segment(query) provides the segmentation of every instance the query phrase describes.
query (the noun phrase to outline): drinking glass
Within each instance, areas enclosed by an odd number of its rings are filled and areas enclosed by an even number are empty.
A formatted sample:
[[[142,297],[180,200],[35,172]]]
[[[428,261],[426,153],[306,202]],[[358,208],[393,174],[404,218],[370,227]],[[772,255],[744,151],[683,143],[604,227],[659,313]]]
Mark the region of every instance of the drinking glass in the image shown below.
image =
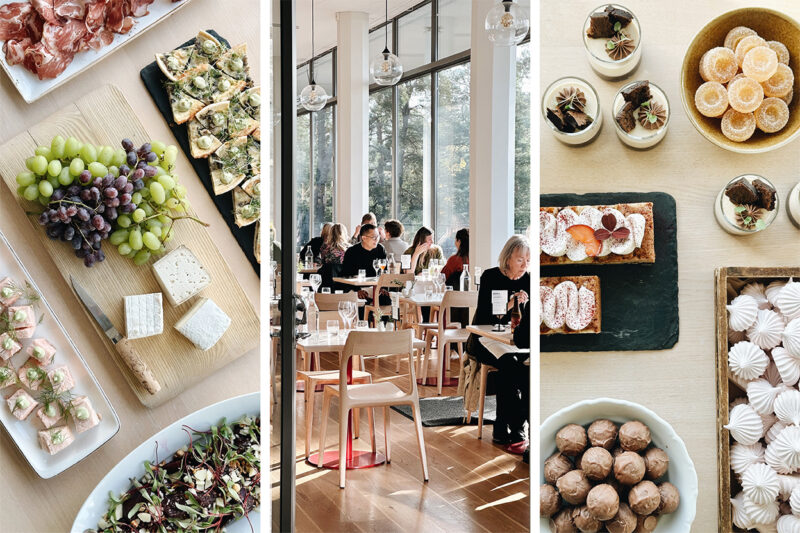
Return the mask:
[[[331,288],[329,287],[323,287],[321,290],[322,294],[331,294]]]
[[[429,285],[427,285],[425,291],[425,298],[426,300],[430,300],[432,299],[433,291],[432,287]]]
[[[445,292],[446,282],[446,277],[445,275],[440,273],[439,275],[438,273],[437,279],[439,283],[440,290],[439,292],[443,294]]]
[[[376,273],[377,274],[379,267],[380,260],[378,259],[374,259],[372,262],[372,264],[373,268]]]
[[[349,313],[348,309],[350,302],[346,301],[339,301],[338,304],[338,313],[341,318],[346,328],[347,326]]]
[[[322,281],[321,276],[322,275],[316,274],[312,274],[309,276],[309,280],[314,293],[316,293],[320,286]]]
[[[363,281],[365,279],[366,275],[366,270],[364,269],[359,269],[358,272],[358,279]]]
[[[379,260],[378,261],[378,266],[380,270],[380,275],[382,275],[387,266],[387,262],[385,259],[381,259]]]
[[[367,330],[368,328],[368,322],[365,320],[360,320],[356,322],[356,329],[359,330]]]
[[[494,327],[493,331],[500,332],[506,331],[505,330],[505,326],[500,322],[505,315],[505,313],[503,314],[497,314],[493,315],[497,318],[497,322]]]
[[[454,287],[450,285],[446,285],[448,286],[445,286],[445,292],[452,291],[454,290]]]
[[[326,329],[330,340],[334,336],[338,337],[339,333],[339,320],[328,320],[326,323]]]
[[[353,323],[354,325],[358,318],[358,302],[352,302],[348,302],[349,305],[347,309],[349,314],[347,316],[348,320],[348,324],[352,329]]]

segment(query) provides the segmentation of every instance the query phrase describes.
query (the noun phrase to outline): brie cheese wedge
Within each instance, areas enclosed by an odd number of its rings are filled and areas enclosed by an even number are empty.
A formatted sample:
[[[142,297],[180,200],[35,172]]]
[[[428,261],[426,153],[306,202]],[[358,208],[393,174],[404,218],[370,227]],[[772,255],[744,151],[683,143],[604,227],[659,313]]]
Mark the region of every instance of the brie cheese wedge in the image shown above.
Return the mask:
[[[228,329],[231,323],[231,318],[211,300],[206,298],[199,298],[189,311],[176,323],[175,328],[198,348],[205,351],[213,347]]]
[[[180,305],[188,300],[210,284],[211,280],[210,275],[190,249],[182,245],[167,254],[153,264],[153,270],[157,280],[168,300],[174,306]]]
[[[128,339],[135,339],[149,337],[163,333],[163,318],[162,297],[162,293],[153,293],[140,295],[126,296],[124,300],[125,306],[126,331]]]

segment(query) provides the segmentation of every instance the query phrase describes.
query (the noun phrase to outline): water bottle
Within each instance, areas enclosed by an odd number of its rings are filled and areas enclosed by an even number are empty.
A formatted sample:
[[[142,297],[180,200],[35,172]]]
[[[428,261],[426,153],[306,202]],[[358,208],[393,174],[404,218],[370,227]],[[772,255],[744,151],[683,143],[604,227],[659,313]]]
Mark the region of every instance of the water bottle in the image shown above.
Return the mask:
[[[460,278],[460,284],[459,291],[470,291],[471,280],[469,272],[469,264],[464,264],[462,272]]]
[[[396,273],[398,272],[395,272],[396,264],[393,253],[389,253],[388,255],[387,264],[387,273]]]
[[[315,332],[319,331],[319,310],[315,302],[315,298],[312,292],[309,296],[307,302],[307,316],[308,332]]]
[[[310,247],[308,247],[305,256],[305,268],[310,270],[313,266],[313,252]]]

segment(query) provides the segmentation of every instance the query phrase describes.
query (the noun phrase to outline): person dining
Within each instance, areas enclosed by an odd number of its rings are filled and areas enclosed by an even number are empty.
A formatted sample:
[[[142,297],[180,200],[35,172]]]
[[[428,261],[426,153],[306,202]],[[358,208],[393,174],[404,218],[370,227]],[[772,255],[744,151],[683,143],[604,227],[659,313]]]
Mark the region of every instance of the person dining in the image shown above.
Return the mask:
[[[322,227],[320,236],[314,237],[307,243],[303,247],[300,252],[300,257],[302,261],[304,259],[308,249],[310,248],[315,259],[315,260],[320,257],[320,249],[329,236],[329,234],[333,224],[329,223],[325,223]]]
[[[523,235],[513,235],[505,244],[498,257],[498,266],[485,270],[482,275],[477,305],[472,324],[477,325],[506,324],[510,321],[515,299],[519,302],[524,316],[529,301],[530,275],[527,271],[530,260],[530,248],[528,240]],[[522,454],[527,447],[528,441],[528,409],[527,398],[519,388],[512,374],[519,374],[521,361],[517,354],[507,353],[499,356],[490,351],[479,336],[471,334],[467,343],[467,353],[481,364],[490,365],[500,370],[496,389],[497,399],[496,420],[493,427],[493,442],[504,445],[508,452]],[[504,308],[505,313],[501,316],[495,315],[493,307],[493,295],[494,291],[507,291],[508,298]],[[517,326],[516,332],[523,326]],[[520,343],[525,340],[520,336]]]
[[[361,223],[354,228],[354,232],[350,242],[353,245],[360,243],[361,236],[360,232],[362,227],[368,224],[377,227],[377,218],[375,214],[370,211],[362,216]],[[379,237],[380,240],[380,234]]]
[[[373,265],[373,261],[377,259],[386,259],[385,248],[378,242],[379,236],[376,226],[369,224],[363,224],[359,231],[360,242],[348,248],[344,255],[341,271],[341,277],[353,277],[357,276],[359,270],[364,270],[367,277],[375,277],[377,273]],[[366,299],[368,303],[372,301],[372,290],[358,289],[358,294],[359,298]],[[354,290],[354,286],[344,285],[338,288],[347,291]]]
[[[427,269],[432,259],[443,259],[442,249],[438,245],[434,244],[433,231],[426,226],[422,226],[416,233],[412,245],[403,253],[406,255],[411,255],[411,269],[415,274],[419,274],[422,270]]]
[[[455,287],[459,286],[458,282],[465,265],[469,264],[469,228],[462,228],[456,232],[455,239],[456,253],[449,258],[440,273],[445,275],[447,285]]]
[[[399,262],[401,257],[405,252],[409,245],[401,237],[405,231],[403,224],[399,221],[391,218],[384,223],[385,232],[387,237],[382,243],[385,249],[387,254],[394,254],[395,260]]]
[[[320,249],[320,255],[322,264],[337,264],[342,265],[345,253],[349,246],[348,238],[347,237],[348,233],[344,224],[340,223],[335,223],[330,230],[327,241],[323,243]]]

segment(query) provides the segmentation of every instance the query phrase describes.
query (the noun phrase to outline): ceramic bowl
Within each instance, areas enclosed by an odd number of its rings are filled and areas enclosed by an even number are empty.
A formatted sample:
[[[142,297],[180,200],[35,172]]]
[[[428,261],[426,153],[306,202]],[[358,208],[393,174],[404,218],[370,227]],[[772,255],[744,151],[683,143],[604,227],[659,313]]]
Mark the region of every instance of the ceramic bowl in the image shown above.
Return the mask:
[[[776,149],[794,140],[800,133],[800,99],[797,94],[800,84],[800,24],[787,15],[766,8],[742,8],[725,13],[717,17],[703,27],[694,38],[686,51],[681,70],[681,98],[689,120],[706,139],[723,148],[738,153],[760,153]],[[699,73],[699,64],[701,56],[709,49],[723,45],[726,34],[736,26],[746,26],[751,28],[768,41],[773,40],[781,42],[789,49],[791,59],[789,64],[795,75],[795,97],[789,105],[790,115],[789,121],[783,129],[776,133],[766,134],[757,129],[751,138],[743,142],[734,142],[723,135],[720,126],[721,119],[705,117],[696,110],[694,103],[694,96],[697,88],[704,82]]]
[[[681,500],[678,508],[674,513],[661,516],[654,533],[684,533],[689,532],[696,513],[696,501],[698,493],[698,483],[696,471],[684,443],[671,426],[652,411],[641,405],[629,401],[607,398],[598,398],[579,402],[560,410],[546,419],[540,427],[540,464],[557,451],[555,441],[556,433],[567,424],[574,423],[585,427],[595,420],[605,418],[619,424],[633,420],[638,420],[647,425],[651,432],[652,444],[667,452],[670,460],[667,474],[658,481],[670,481],[679,491]],[[548,519],[541,519],[540,527],[542,531],[549,531]],[[541,469],[540,485],[544,483],[543,469]]]

